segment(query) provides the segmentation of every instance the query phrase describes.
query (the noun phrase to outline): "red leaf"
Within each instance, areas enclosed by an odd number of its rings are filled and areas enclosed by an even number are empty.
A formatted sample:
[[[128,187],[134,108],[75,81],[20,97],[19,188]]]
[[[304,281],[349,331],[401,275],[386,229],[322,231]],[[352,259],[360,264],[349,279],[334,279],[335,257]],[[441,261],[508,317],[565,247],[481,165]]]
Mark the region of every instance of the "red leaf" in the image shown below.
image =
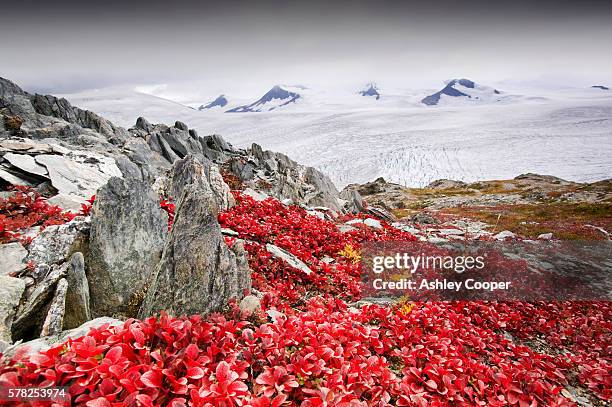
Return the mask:
[[[162,382],[162,373],[158,371],[155,370],[151,370],[146,372],[140,377],[140,379],[144,385],[148,387],[157,388],[161,386]]]

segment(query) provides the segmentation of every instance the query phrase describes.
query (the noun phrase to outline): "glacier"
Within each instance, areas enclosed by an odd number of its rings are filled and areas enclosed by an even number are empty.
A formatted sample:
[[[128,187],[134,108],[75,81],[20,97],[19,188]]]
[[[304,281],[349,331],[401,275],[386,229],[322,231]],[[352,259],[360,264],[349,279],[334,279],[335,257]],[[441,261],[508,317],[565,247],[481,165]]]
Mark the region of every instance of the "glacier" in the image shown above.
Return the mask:
[[[63,95],[74,105],[94,111],[124,127],[132,127],[138,116],[145,116],[149,121],[171,124],[180,119],[202,135],[218,133],[238,147],[246,147],[255,142],[267,149],[283,152],[299,162],[318,168],[328,174],[339,188],[351,183],[363,183],[379,177],[411,187],[421,187],[436,179],[446,178],[470,182],[480,180],[512,178],[520,174],[530,172],[555,176],[574,181],[589,182],[612,177],[612,93],[590,88],[570,88],[544,91],[528,90],[504,92],[507,96],[499,101],[474,105],[448,103],[438,106],[426,106],[419,102],[428,91],[392,92],[385,90],[385,99],[364,98],[354,92],[340,95],[314,91],[301,93],[303,97],[290,105],[270,112],[226,113],[215,111],[198,111],[176,102],[127,89],[106,89]]]

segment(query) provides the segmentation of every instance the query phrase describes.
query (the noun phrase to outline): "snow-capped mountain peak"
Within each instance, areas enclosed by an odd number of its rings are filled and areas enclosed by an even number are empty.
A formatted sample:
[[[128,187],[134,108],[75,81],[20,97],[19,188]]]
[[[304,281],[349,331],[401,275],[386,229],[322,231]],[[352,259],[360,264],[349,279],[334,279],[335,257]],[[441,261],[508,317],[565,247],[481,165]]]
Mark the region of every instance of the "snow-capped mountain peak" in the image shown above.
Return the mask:
[[[379,100],[381,96],[379,92],[379,90],[376,84],[372,82],[366,85],[364,89],[359,92],[360,95],[363,96],[371,97],[375,97],[376,100]]]
[[[258,100],[248,105],[239,106],[229,110],[226,112],[255,112],[270,111],[283,106],[293,103],[302,96],[296,92],[290,91],[279,85],[275,85]]]
[[[226,96],[222,94],[222,95],[218,96],[217,98],[206,105],[201,105],[198,109],[198,110],[202,111],[200,110],[210,109],[218,107],[225,107],[228,103]]]
[[[501,100],[500,97],[501,92],[491,87],[480,85],[469,79],[462,78],[460,79],[453,79],[447,82],[445,87],[439,91],[423,98],[421,102],[426,105],[437,105],[441,102],[451,101],[453,97],[457,101],[463,101],[467,100],[471,102],[493,102]]]

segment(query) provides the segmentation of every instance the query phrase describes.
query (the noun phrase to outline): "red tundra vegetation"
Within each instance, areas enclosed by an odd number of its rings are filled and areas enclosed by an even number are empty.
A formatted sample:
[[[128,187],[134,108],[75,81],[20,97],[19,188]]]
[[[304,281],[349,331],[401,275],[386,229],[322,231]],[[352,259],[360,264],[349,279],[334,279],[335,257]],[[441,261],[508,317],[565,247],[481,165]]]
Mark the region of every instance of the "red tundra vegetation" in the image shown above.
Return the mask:
[[[38,226],[42,228],[52,225],[56,225],[65,223],[73,219],[77,215],[69,212],[64,212],[60,207],[49,204],[46,199],[37,192],[31,188],[22,186],[13,186],[9,192],[13,192],[6,198],[0,198],[0,244],[16,240],[20,240],[26,245],[29,241],[28,237],[22,237],[22,233],[30,228]],[[87,210],[88,215],[88,207],[83,204],[83,210]]]
[[[360,308],[350,304],[360,298],[359,251],[364,242],[415,238],[382,222],[382,230],[356,224],[354,230],[343,233],[336,226],[352,217],[329,221],[312,216],[299,206],[285,206],[273,198],[258,202],[235,191],[237,205],[218,216],[221,225],[237,232],[247,242],[254,290],[264,293],[260,314],[243,315],[234,302],[224,314],[174,317],[165,314],[143,320],[128,319],[121,326],[96,328],[87,336],[61,344],[34,356],[19,352],[0,366],[0,381],[9,386],[68,386],[71,400],[56,405],[117,406],[373,406],[471,406],[574,406],[572,391],[602,405],[612,398],[612,374],[611,309],[609,303],[444,302],[402,302],[390,307],[369,304]],[[269,254],[264,247],[268,242],[283,248],[302,260],[314,272],[308,275]],[[59,221],[62,216],[45,210],[33,224]],[[169,213],[170,203],[161,203]]]

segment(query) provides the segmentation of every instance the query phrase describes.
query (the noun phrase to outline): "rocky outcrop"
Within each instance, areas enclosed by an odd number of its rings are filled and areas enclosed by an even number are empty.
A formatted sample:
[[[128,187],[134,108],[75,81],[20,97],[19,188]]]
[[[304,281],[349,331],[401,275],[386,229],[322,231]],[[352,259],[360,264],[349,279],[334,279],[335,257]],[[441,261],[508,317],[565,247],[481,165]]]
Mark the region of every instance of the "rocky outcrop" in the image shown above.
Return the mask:
[[[87,275],[90,287],[92,312],[94,316],[107,315],[116,315],[135,316],[143,296],[145,282],[159,261],[167,232],[167,216],[159,206],[159,198],[150,187],[140,180],[113,178],[99,190],[92,211],[87,262],[88,266]]]
[[[427,187],[427,188],[434,189],[443,189],[460,188],[464,188],[468,185],[465,182],[453,180],[445,179],[439,179],[430,183]]]
[[[200,176],[211,163],[201,163],[190,157],[178,162],[173,169],[170,190],[174,192],[177,199],[176,213],[173,226],[164,249],[161,261],[149,280],[145,299],[139,317],[145,317],[165,310],[174,315],[201,313],[208,313],[222,308],[230,298],[241,298],[244,290],[250,288],[250,271],[247,266],[246,255],[242,243],[237,242],[230,248],[225,244],[217,218],[219,207],[218,198],[214,193],[206,177]]]
[[[361,185],[353,184],[346,186],[340,194],[341,198],[345,200],[344,211],[355,213],[362,212],[390,222],[397,220],[391,211],[404,208],[414,198],[410,196],[407,189],[397,184],[387,182],[384,178],[380,177],[373,181]]]
[[[190,155],[200,160],[209,159],[222,168],[232,173],[248,186],[280,199],[291,199],[294,203],[306,206],[324,206],[339,211],[338,192],[329,178],[313,168],[300,165],[283,154],[265,151],[255,143],[250,149],[236,149],[217,135],[201,137],[184,123],[178,121],[172,126],[153,124],[140,117],[133,128],[125,130],[90,112],[72,106],[66,100],[48,96],[28,94],[11,82],[0,78],[0,116],[18,116],[23,122],[18,133],[0,127],[0,143],[10,143],[10,148],[0,144],[0,155],[9,157],[0,159],[0,178],[9,183],[35,186],[48,181],[57,190],[49,196],[57,195],[54,201],[76,209],[112,177],[138,178],[151,183],[162,177],[174,162]]]
[[[283,154],[266,151],[256,144],[247,149],[237,149],[217,135],[200,136],[185,123],[177,121],[174,125],[152,124],[141,117],[133,127],[126,130],[91,112],[74,107],[66,100],[47,95],[31,95],[8,80],[0,78],[0,190],[9,184],[32,186],[52,204],[77,212],[92,195],[97,195],[91,216],[79,216],[64,225],[32,228],[23,234],[33,239],[26,251],[16,243],[0,248],[10,259],[4,262],[1,277],[19,276],[5,284],[6,293],[1,313],[6,341],[33,338],[42,334],[53,336],[60,329],[73,328],[98,315],[147,315],[166,309],[173,313],[204,313],[219,309],[231,298],[241,298],[250,285],[250,273],[243,243],[238,240],[230,248],[225,244],[217,219],[218,212],[234,206],[234,199],[224,178],[236,189],[247,189],[264,198],[269,196],[304,207],[317,216],[327,218],[342,210],[360,210],[359,197],[354,193],[344,202],[329,178],[313,168],[300,165]],[[172,231],[168,236],[166,215],[159,207],[160,194],[175,200],[176,214]],[[12,192],[2,190],[2,197]]]
[[[350,184],[341,192],[341,197],[347,199],[352,191],[356,191],[368,204],[364,211],[384,218],[384,215],[374,213],[373,208],[379,208],[389,211],[408,209],[439,209],[453,207],[484,206],[515,205],[541,203],[553,199],[566,202],[604,203],[612,199],[612,181],[606,180],[588,184],[582,184],[565,180],[552,176],[527,173],[520,175],[513,179],[507,180],[479,181],[471,183],[446,179],[435,180],[425,188],[410,188],[394,183],[388,182],[382,178],[363,184]]]
[[[283,154],[263,150],[258,144],[254,144],[244,154],[237,157],[231,157],[225,164],[230,171],[244,183],[252,188],[265,193],[280,200],[291,199],[294,203],[309,207],[318,206],[323,206],[337,211],[341,210],[338,191],[330,179],[325,175],[313,168],[300,165]]]
[[[39,142],[20,138],[0,142],[0,179],[13,184],[34,186],[49,182],[54,190],[51,202],[55,204],[61,204],[64,209],[80,209],[81,204],[95,194],[97,189],[106,183],[108,179],[114,176],[123,176],[113,156],[77,149],[69,150],[54,142]]]

